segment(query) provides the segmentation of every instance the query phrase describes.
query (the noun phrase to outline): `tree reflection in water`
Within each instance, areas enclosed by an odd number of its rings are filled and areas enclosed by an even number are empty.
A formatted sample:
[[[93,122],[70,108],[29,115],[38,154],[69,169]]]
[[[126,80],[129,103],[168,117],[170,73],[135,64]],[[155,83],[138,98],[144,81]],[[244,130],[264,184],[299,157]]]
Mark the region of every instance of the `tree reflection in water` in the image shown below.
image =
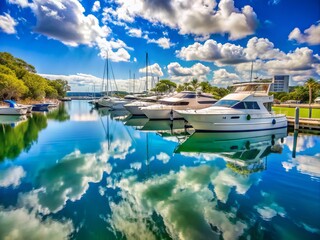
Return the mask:
[[[64,105],[60,105],[58,108],[51,111],[46,115],[42,113],[34,113],[30,116],[29,116],[27,121],[23,121],[19,123],[15,122],[17,124],[2,124],[0,131],[0,161],[2,161],[6,158],[13,159],[19,156],[22,151],[28,152],[34,142],[36,142],[38,138],[39,132],[47,127],[47,119],[52,119],[61,122],[68,120],[70,117],[65,108]]]

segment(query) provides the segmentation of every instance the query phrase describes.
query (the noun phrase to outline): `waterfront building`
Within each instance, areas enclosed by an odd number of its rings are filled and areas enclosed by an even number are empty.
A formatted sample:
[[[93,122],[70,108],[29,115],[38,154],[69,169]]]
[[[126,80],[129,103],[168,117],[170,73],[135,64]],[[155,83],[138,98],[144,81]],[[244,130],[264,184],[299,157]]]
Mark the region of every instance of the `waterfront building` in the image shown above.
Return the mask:
[[[289,92],[289,75],[274,75],[270,91],[273,92]]]

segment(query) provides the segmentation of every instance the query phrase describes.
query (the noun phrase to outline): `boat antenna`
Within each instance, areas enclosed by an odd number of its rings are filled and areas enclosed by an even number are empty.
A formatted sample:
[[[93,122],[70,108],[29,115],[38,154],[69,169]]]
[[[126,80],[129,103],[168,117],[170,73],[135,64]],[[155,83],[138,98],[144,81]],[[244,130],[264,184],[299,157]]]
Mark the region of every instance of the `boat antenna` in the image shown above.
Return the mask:
[[[148,52],[146,52],[146,93],[148,90]]]
[[[250,82],[252,82],[252,78],[253,68],[253,60],[251,63],[251,67],[250,78]]]

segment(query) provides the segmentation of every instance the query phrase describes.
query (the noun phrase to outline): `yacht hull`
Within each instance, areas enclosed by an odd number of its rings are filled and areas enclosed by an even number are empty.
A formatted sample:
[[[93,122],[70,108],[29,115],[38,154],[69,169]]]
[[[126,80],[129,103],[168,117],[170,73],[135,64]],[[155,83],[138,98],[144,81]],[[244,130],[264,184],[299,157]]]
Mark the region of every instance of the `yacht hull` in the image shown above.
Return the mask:
[[[260,131],[278,129],[287,127],[287,118],[283,115],[273,115],[267,116],[251,115],[240,115],[239,118],[231,118],[235,116],[233,116],[214,114],[207,114],[187,113],[179,112],[193,127],[196,131],[215,132],[245,132]]]
[[[142,111],[139,106],[129,106],[125,105],[125,107],[124,105],[125,109],[131,113],[131,115],[136,116],[143,116],[145,115]]]
[[[28,108],[26,107],[17,107],[13,108],[5,107],[0,107],[0,115],[25,115],[27,112]]]
[[[124,105],[125,109],[127,109],[132,115],[137,116],[145,116],[144,112],[140,109],[143,107],[147,107],[153,105],[155,105],[155,103],[149,102],[136,102],[131,103]]]
[[[125,100],[115,99],[109,99],[107,100],[103,99],[99,99],[96,103],[97,106],[100,107],[105,107],[110,108],[116,110],[120,110],[124,109],[124,105],[128,103],[129,102]]]
[[[171,108],[141,108],[143,113],[151,120],[168,120],[179,119],[183,119],[183,116],[182,116]]]

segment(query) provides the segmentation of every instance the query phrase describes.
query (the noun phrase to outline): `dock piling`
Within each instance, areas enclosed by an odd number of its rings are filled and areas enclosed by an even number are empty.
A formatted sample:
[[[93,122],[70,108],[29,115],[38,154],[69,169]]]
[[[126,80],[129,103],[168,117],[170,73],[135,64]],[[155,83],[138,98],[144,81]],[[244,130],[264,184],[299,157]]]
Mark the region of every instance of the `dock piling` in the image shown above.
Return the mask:
[[[296,107],[295,110],[295,119],[294,126],[294,130],[298,130],[299,128],[299,107]]]

